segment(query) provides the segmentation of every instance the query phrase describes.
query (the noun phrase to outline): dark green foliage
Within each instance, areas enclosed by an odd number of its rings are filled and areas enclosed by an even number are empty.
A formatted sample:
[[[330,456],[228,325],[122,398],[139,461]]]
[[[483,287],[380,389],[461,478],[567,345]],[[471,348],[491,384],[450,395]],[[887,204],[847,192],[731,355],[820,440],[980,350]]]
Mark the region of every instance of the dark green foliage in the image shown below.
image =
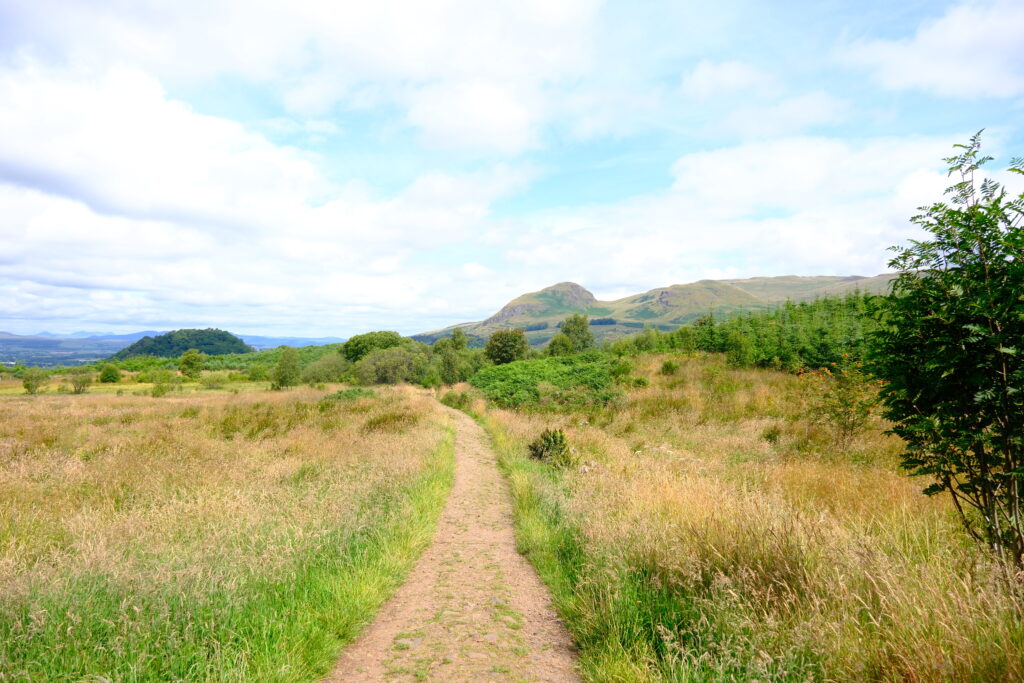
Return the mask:
[[[354,371],[361,384],[395,384],[403,382],[416,382],[421,380],[429,362],[428,347],[410,341],[407,345],[377,349],[372,351],[356,364]]]
[[[456,352],[465,350],[468,346],[468,337],[464,331],[460,328],[456,328],[449,339],[451,348]]]
[[[24,370],[21,377],[23,386],[27,394],[35,394],[42,388],[46,381],[47,373],[40,368],[35,367],[31,367]]]
[[[108,363],[103,366],[98,380],[102,383],[116,383],[120,381],[121,377],[121,371],[115,366]]]
[[[680,366],[679,363],[671,359],[666,359],[662,364],[660,370],[660,374],[667,376],[673,375],[678,371]]]
[[[197,380],[201,375],[204,365],[204,361],[203,354],[197,349],[193,348],[184,352],[179,359],[178,368],[182,375],[193,380]]]
[[[557,333],[551,340],[546,348],[547,355],[552,356],[565,356],[575,353],[574,345],[571,339],[564,333]]]
[[[272,388],[278,390],[293,386],[299,383],[301,373],[299,357],[295,349],[285,346],[282,350],[277,364],[271,373]]]
[[[616,324],[616,320],[613,318],[596,318],[589,321],[589,324],[593,326],[614,325]]]
[[[351,363],[339,353],[329,353],[314,361],[304,368],[301,374],[301,380],[309,384],[344,381],[351,368]]]
[[[582,352],[590,349],[594,347],[594,337],[589,328],[588,319],[587,315],[573,314],[565,319],[561,325],[561,334],[564,334],[570,340],[574,353]]]
[[[569,409],[608,404],[620,395],[614,388],[613,366],[617,360],[598,351],[571,356],[519,361],[483,369],[471,378],[470,383],[482,390],[487,399],[502,407],[525,407],[537,409]]]
[[[373,351],[400,346],[409,341],[396,332],[392,331],[375,331],[353,336],[342,345],[342,352],[345,358],[352,362],[357,362]]]
[[[123,360],[138,356],[151,356],[163,358],[176,358],[190,349],[196,349],[207,355],[218,355],[249,352],[253,350],[239,338],[226,331],[215,329],[182,329],[154,337],[146,336],[126,348],[111,356],[111,360]]]
[[[526,357],[529,348],[525,333],[519,329],[510,329],[495,331],[489,339],[485,348],[485,354],[495,365],[507,364]]]
[[[970,535],[994,548],[1006,560],[1020,566],[1024,559],[1024,396],[1024,194],[1011,201],[1002,187],[988,178],[977,187],[974,174],[989,158],[979,156],[980,140],[978,134],[946,161],[961,180],[947,190],[952,206],[941,202],[925,207],[911,220],[930,234],[930,238],[897,248],[890,266],[900,271],[891,296],[879,303],[880,330],[872,335],[871,370],[886,382],[882,391],[886,417],[894,423],[893,431],[907,443],[902,465],[913,473],[935,479],[925,493],[949,492]],[[1024,159],[1015,159],[1009,171],[1024,175]]]
[[[570,459],[570,449],[564,432],[560,429],[555,430],[545,429],[535,440],[528,445],[528,451],[531,458],[560,464],[564,463]]]

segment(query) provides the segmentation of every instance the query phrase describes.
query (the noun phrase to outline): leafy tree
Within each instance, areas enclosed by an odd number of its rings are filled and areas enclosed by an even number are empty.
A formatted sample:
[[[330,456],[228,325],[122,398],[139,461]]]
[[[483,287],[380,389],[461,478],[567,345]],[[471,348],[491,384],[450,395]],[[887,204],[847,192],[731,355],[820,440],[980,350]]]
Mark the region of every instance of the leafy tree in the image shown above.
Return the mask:
[[[83,368],[79,368],[69,372],[73,394],[82,394],[86,392],[93,379],[92,373]]]
[[[351,363],[340,354],[336,353],[329,353],[314,361],[303,370],[301,376],[302,381],[311,384],[323,382],[341,382],[351,368]]]
[[[594,347],[594,338],[592,333],[589,328],[588,316],[579,314],[572,314],[563,321],[561,328],[561,333],[566,335],[572,343],[574,353],[582,352],[590,349]]]
[[[526,357],[529,347],[524,331],[520,329],[507,329],[494,332],[490,337],[485,348],[485,354],[494,364],[499,365],[512,362]]]
[[[468,337],[462,328],[456,328],[452,333],[450,340],[452,347],[455,351],[460,351],[466,349],[468,344]]]
[[[353,336],[342,345],[341,351],[345,358],[352,362],[357,362],[374,350],[390,348],[405,344],[408,340],[395,331],[375,331]]]
[[[45,384],[47,375],[45,371],[37,367],[29,367],[22,374],[22,384],[27,394],[36,394],[39,390]]]
[[[547,356],[564,356],[573,354],[575,351],[575,347],[571,338],[564,333],[560,332],[551,339],[546,349]]]
[[[182,375],[193,380],[197,380],[200,376],[204,367],[204,361],[203,354],[197,349],[193,348],[184,352],[179,359],[178,368]]]
[[[102,383],[116,383],[120,381],[121,377],[121,371],[115,366],[109,363],[104,365],[100,372],[99,381]]]
[[[946,161],[960,180],[946,191],[951,203],[939,202],[925,207],[911,220],[930,234],[930,238],[897,248],[889,266],[900,271],[891,296],[879,302],[880,329],[872,336],[871,370],[886,383],[881,391],[886,417],[894,423],[893,431],[907,443],[901,462],[912,474],[930,477],[935,481],[924,491],[929,494],[948,492],[970,536],[992,547],[1002,558],[1019,566],[1024,558],[1024,510],[1020,509],[1024,483],[1024,229],[1024,193],[1012,201],[1000,185],[987,177],[978,185],[974,174],[991,158],[980,156],[980,131]],[[1024,159],[1013,159],[1010,172],[1024,175]]]
[[[355,366],[355,373],[362,384],[396,384],[402,382],[414,382],[419,380],[428,362],[426,347],[412,344],[373,350]]]
[[[285,345],[282,350],[277,364],[271,373],[272,389],[279,390],[298,384],[301,374],[300,362],[298,354],[294,348]]]

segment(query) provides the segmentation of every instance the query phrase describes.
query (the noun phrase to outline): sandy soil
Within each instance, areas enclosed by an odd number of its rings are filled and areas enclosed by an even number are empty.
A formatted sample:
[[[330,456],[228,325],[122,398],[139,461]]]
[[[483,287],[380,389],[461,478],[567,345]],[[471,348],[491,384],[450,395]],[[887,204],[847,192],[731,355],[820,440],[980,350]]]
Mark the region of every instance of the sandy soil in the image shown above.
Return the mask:
[[[552,608],[548,592],[527,560],[516,552],[513,533],[511,497],[483,430],[465,414],[450,410],[457,429],[455,448],[456,474],[453,490],[440,520],[436,537],[402,586],[360,638],[347,648],[327,681],[431,680],[436,681],[579,681],[570,636]]]

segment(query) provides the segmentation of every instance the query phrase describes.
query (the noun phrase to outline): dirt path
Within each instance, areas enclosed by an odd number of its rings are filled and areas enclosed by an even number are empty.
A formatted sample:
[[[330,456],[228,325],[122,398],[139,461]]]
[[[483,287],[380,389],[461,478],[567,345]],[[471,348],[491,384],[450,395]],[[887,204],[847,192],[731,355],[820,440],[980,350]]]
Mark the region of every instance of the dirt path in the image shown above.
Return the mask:
[[[457,430],[455,443],[456,473],[454,487],[440,520],[436,537],[402,587],[384,607],[365,633],[345,650],[329,681],[431,680],[440,681],[579,681],[574,668],[576,659],[568,633],[553,610],[547,590],[525,558],[516,552],[512,527],[511,498],[483,429],[465,414],[450,409]]]

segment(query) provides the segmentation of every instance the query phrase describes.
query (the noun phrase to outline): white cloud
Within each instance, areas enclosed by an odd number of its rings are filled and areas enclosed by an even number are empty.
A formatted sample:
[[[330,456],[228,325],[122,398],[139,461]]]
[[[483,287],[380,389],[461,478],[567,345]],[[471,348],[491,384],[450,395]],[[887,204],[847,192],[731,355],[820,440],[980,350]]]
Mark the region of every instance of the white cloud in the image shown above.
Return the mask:
[[[740,107],[724,118],[721,126],[724,130],[738,133],[745,137],[763,137],[783,135],[801,132],[813,127],[837,123],[845,119],[850,111],[850,104],[825,92],[813,92],[784,99],[774,103]]]
[[[739,61],[714,62],[702,59],[683,79],[681,88],[685,95],[701,100],[721,95],[762,93],[774,90],[778,87],[772,76],[760,69],[747,63]]]
[[[962,98],[985,97],[1015,97],[1024,94],[1024,49],[1021,44],[1024,33],[1024,4],[1017,0],[969,0],[953,7],[940,17],[922,24],[912,37],[896,40],[865,40],[845,46],[838,51],[839,59],[846,64],[870,69],[878,82],[890,89],[919,89],[945,96]]]
[[[99,6],[66,0],[39,0],[11,11],[12,36],[25,37],[23,45],[12,39],[11,48],[60,63],[82,65],[101,70],[130,60],[131,64],[173,85],[211,84],[223,75],[268,85],[290,110],[301,117],[326,117],[340,104],[357,105],[372,87],[378,101],[407,109],[407,121],[423,127],[424,135],[436,143],[462,147],[477,144],[482,151],[521,151],[535,142],[535,125],[549,113],[541,97],[546,85],[581,78],[591,67],[596,48],[593,29],[599,8],[596,0],[478,3],[467,0],[452,0],[442,3],[412,3],[401,0],[355,3],[303,0],[292,2],[213,0],[201,4],[119,0]]]
[[[426,86],[416,90],[409,99],[408,121],[421,131],[422,141],[429,147],[493,150],[505,154],[515,154],[536,145],[539,133],[538,127],[543,114],[543,106],[538,95],[518,92],[513,85],[479,81],[469,81]]]

